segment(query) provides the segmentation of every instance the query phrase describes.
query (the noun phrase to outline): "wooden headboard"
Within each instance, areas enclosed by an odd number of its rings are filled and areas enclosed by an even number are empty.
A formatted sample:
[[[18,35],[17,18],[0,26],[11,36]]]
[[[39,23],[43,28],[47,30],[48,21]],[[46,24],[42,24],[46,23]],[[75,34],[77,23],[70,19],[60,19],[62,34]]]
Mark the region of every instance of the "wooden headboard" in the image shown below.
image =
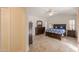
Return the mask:
[[[54,24],[53,27],[55,29],[65,29],[66,31],[66,24]]]

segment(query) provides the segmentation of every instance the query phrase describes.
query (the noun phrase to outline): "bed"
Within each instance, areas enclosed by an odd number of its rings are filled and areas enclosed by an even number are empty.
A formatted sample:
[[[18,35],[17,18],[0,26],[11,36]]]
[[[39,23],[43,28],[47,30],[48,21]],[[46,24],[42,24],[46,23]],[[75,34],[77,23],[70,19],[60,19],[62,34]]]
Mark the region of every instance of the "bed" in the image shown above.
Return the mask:
[[[47,36],[61,40],[62,37],[66,35],[66,24],[54,24],[52,28],[50,28],[46,29],[45,33],[46,35]]]

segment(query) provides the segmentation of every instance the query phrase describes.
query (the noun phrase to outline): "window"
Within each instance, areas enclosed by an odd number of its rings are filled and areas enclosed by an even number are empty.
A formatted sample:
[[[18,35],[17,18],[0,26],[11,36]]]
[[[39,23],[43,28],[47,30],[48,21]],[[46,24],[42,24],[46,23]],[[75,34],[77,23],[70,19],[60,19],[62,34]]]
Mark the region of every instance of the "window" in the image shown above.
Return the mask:
[[[70,20],[69,21],[69,26],[70,30],[75,30],[75,21],[76,20],[72,19]]]
[[[49,23],[48,28],[53,28],[52,24],[50,24]]]

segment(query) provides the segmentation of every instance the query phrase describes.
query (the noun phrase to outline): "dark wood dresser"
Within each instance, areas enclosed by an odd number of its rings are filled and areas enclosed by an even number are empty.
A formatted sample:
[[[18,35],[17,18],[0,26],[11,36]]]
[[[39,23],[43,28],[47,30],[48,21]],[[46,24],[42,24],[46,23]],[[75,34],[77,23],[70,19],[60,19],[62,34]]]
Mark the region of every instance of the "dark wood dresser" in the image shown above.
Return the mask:
[[[76,32],[75,30],[67,30],[67,36],[76,38],[77,37]]]
[[[40,34],[44,34],[45,30],[45,27],[36,27],[35,30],[35,34],[38,35]]]
[[[38,20],[36,24],[37,24],[37,27],[35,29],[35,33],[36,35],[43,34],[44,34],[45,30],[45,27],[43,27],[43,22],[40,20]]]

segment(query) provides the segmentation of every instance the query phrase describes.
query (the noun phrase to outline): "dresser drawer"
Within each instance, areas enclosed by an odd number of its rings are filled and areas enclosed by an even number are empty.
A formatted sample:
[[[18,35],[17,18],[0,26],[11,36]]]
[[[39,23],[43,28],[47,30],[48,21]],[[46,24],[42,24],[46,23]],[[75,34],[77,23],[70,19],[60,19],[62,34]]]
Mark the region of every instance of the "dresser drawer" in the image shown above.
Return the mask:
[[[36,27],[35,29],[35,33],[36,35],[43,34],[45,30],[45,27]]]
[[[74,30],[67,30],[67,36],[71,37],[75,37],[76,39],[76,31]]]

